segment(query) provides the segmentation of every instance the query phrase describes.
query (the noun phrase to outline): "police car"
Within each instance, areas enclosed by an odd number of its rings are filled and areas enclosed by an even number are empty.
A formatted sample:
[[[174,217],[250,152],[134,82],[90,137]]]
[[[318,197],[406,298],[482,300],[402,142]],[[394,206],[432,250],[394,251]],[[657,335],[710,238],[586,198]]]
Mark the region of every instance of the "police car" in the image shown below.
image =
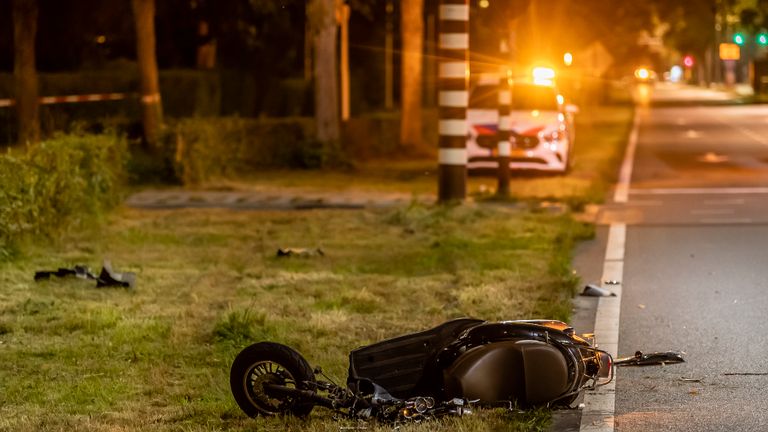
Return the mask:
[[[514,80],[511,86],[511,152],[509,165],[511,170],[532,170],[557,173],[566,173],[571,165],[574,134],[572,116],[577,111],[575,107],[565,105],[564,100],[555,87],[552,78],[546,79]],[[498,169],[497,150],[498,141],[496,134],[498,127],[498,78],[490,73],[480,77],[471,92],[467,115],[469,132],[467,146],[468,170]]]

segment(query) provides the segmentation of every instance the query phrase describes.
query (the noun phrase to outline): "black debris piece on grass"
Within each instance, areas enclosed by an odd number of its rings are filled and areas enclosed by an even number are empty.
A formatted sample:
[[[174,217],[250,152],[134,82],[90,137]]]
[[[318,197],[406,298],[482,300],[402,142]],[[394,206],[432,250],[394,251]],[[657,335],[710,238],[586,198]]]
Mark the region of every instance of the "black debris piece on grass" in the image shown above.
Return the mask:
[[[132,289],[135,285],[136,275],[132,272],[116,272],[112,269],[110,260],[104,260],[102,270],[98,276],[92,273],[89,268],[83,265],[76,265],[72,268],[60,268],[54,271],[42,270],[44,271],[36,271],[34,277],[34,281],[47,280],[53,276],[61,278],[70,276],[74,276],[81,279],[96,280],[97,283],[96,288],[109,287],[120,287]]]
[[[662,365],[685,362],[682,352],[675,351],[657,352],[645,354],[641,351],[637,351],[634,356],[617,359],[615,358],[614,365],[619,366],[639,366]]]
[[[311,249],[303,248],[278,248],[276,255],[278,257],[304,257],[304,258],[320,256],[320,257],[325,256],[324,251],[320,248]]]

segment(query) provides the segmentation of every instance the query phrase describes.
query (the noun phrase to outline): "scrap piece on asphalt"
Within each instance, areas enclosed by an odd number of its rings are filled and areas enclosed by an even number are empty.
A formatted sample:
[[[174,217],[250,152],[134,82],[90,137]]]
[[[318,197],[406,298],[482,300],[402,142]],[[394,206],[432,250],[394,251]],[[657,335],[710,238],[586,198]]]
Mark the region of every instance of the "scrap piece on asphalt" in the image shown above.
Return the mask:
[[[305,257],[324,256],[325,254],[321,248],[310,249],[304,248],[278,248],[276,255],[278,257]]]
[[[581,294],[582,296],[601,297],[607,297],[616,296],[616,294],[606,289],[599,287],[594,284],[587,284]]]
[[[682,352],[675,351],[657,352],[645,354],[637,350],[634,356],[617,359],[613,362],[617,366],[636,366],[663,365],[685,362]]]

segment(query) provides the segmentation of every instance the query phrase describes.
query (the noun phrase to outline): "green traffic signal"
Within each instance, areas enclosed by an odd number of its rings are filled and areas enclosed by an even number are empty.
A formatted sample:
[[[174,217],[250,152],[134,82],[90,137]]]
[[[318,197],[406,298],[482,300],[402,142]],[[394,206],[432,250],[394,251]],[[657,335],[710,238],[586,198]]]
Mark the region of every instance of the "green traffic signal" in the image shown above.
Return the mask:
[[[768,34],[766,33],[761,33],[757,35],[757,43],[761,45],[768,45]]]
[[[738,45],[743,45],[745,40],[744,37],[741,33],[736,33],[735,35],[734,33],[733,39],[734,43]]]

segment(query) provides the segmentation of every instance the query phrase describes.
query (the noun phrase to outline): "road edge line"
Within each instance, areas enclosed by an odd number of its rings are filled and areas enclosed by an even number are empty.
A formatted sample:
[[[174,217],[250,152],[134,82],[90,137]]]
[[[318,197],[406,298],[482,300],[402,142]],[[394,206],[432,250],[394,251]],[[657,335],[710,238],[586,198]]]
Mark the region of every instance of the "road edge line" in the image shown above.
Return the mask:
[[[628,140],[625,156],[620,170],[618,182],[614,194],[613,201],[619,203],[626,203],[628,200],[634,157],[637,145],[639,130],[639,109],[635,108],[632,127]]]
[[[614,358],[618,357],[618,351],[623,273],[627,227],[625,223],[612,223],[609,227],[601,284],[604,288],[612,290],[616,297],[599,297],[595,317],[594,329],[595,341],[600,343],[600,348],[610,353]],[[614,380],[607,385],[586,392],[583,407],[579,432],[613,432],[615,428],[615,399],[617,375],[614,369]],[[624,158],[614,196],[614,202],[625,204],[628,200],[634,157],[637,145],[639,125],[639,112],[636,108]],[[604,286],[606,281],[619,281],[617,285]]]
[[[615,223],[610,225],[602,276],[602,287],[613,291],[615,297],[599,297],[595,318],[594,331],[595,339],[599,344],[599,348],[610,353],[614,358],[618,357],[619,328],[622,292],[621,283],[614,285],[606,285],[604,281],[622,281],[623,272],[626,232],[626,223]],[[581,415],[580,432],[613,432],[615,427],[615,389],[617,376],[614,370],[614,378],[611,383],[586,392],[584,399],[584,408]]]

